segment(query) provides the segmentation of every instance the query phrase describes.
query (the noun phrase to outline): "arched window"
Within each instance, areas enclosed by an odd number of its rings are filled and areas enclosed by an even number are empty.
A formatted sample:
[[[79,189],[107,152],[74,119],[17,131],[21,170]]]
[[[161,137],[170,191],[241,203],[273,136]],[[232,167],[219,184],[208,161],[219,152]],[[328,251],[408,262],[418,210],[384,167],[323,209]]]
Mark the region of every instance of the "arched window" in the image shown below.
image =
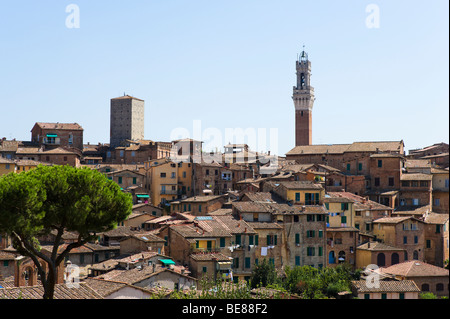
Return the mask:
[[[338,254],[338,262],[341,263],[345,262],[345,253],[344,251],[340,251]]]
[[[413,260],[418,260],[419,258],[418,253],[419,252],[415,250],[413,253]]]
[[[384,253],[379,253],[377,256],[377,265],[380,267],[385,266],[385,257]]]
[[[391,265],[394,265],[399,263],[399,255],[397,253],[393,253],[391,256]]]
[[[429,291],[429,284],[422,284],[421,289],[423,291]]]

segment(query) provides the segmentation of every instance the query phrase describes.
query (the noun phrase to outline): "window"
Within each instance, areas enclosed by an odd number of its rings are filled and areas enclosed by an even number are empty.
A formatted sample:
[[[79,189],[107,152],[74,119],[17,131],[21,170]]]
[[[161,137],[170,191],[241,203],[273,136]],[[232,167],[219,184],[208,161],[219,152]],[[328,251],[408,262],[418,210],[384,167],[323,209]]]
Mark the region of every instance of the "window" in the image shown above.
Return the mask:
[[[351,170],[351,164],[347,164],[346,168],[348,172],[349,171]]]
[[[323,238],[323,230],[319,230],[318,232],[318,236],[319,238]]]
[[[186,178],[187,175],[185,171],[182,173],[183,178]]]
[[[233,264],[234,268],[238,268],[239,266],[239,258],[237,257],[235,258],[234,259],[234,266]]]
[[[308,214],[307,217],[307,222],[314,222],[315,220],[315,215]]]
[[[346,224],[347,222],[347,216],[341,216],[341,224]]]
[[[301,234],[297,233],[295,235],[295,244],[300,244],[300,235]]]
[[[241,235],[238,235],[238,233],[235,237],[235,241],[236,245],[241,245]]]
[[[118,184],[122,184],[122,177],[118,177]]]
[[[428,181],[420,181],[420,187],[428,187]]]
[[[267,235],[267,244],[268,246],[277,245],[277,235]]]
[[[380,169],[382,166],[382,160],[378,160],[377,165]]]
[[[10,168],[10,164],[5,164],[5,169],[9,170]]]
[[[407,236],[404,236],[403,239],[403,244],[407,244]]]
[[[439,198],[435,198],[434,201],[434,206],[440,206],[440,199]]]
[[[444,285],[442,283],[438,283],[436,286],[436,291],[443,291],[444,289]]]
[[[207,268],[208,267],[204,266],[202,268],[203,273],[206,273],[207,272]]]
[[[160,177],[163,178],[167,177],[166,176],[166,173],[160,173]]]
[[[362,169],[362,163],[359,163],[358,166],[358,170],[361,171]]]
[[[120,157],[124,157],[124,151],[122,150],[120,150]]]
[[[269,263],[273,265],[275,265],[275,261],[274,258],[269,258]]]
[[[245,268],[250,268],[251,266],[251,262],[250,257],[245,257]]]
[[[441,232],[440,229],[441,229],[440,225],[436,225],[435,231],[436,233],[440,233]]]
[[[176,173],[174,172],[171,173],[171,177],[172,179],[176,178]]]
[[[307,238],[314,238],[315,236],[315,231],[313,230],[308,230],[307,233]]]
[[[202,206],[200,203],[198,206],[198,211],[201,212],[202,212]]]
[[[445,182],[445,188],[449,188],[449,179],[446,179]]]
[[[9,261],[8,260],[4,260],[3,262],[3,266],[6,267],[10,266],[9,265]]]
[[[299,222],[299,216],[298,215],[294,215],[293,220],[295,222]]]
[[[414,236],[414,244],[417,244],[418,242],[418,236]]]
[[[394,186],[394,178],[393,177],[389,177],[388,180],[388,185],[390,186]]]
[[[378,177],[377,176],[374,180],[374,186],[380,186],[380,178]]]
[[[295,256],[295,264],[296,266],[300,266],[300,256]]]
[[[431,248],[431,240],[426,240],[426,248]]]
[[[386,293],[382,293],[381,295],[381,299],[387,299],[387,294]]]
[[[341,203],[341,210],[344,211],[348,210],[349,208],[349,204],[347,203]]]
[[[329,209],[329,203],[325,203],[325,206],[328,211]]]
[[[205,175],[209,175],[209,169],[206,169]]]
[[[413,198],[412,203],[414,206],[418,206],[419,204],[419,199],[414,199]]]
[[[135,151],[132,151],[131,154],[132,157],[135,157]]]
[[[225,247],[225,238],[221,237],[223,238],[220,238],[220,240],[219,244],[221,248]]]
[[[369,298],[370,300],[370,294],[364,294],[364,299],[368,300]]]
[[[300,193],[295,193],[295,201],[298,202],[300,201]]]
[[[323,247],[318,247],[318,256],[323,256]]]
[[[307,247],[307,256],[315,256],[315,248],[313,247]]]
[[[136,184],[137,182],[137,178],[135,177],[133,177],[133,184]]]

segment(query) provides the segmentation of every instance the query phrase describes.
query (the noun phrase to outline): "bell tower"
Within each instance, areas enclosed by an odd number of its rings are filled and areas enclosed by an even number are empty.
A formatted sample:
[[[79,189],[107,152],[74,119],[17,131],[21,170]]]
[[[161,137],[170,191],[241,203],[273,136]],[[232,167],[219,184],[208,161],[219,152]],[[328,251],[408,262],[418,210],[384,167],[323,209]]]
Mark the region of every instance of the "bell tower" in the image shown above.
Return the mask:
[[[308,59],[307,53],[303,50],[296,62],[297,86],[293,86],[293,99],[295,107],[295,146],[312,145],[312,110],[315,98],[314,97],[314,88],[310,86],[311,70],[311,63]]]

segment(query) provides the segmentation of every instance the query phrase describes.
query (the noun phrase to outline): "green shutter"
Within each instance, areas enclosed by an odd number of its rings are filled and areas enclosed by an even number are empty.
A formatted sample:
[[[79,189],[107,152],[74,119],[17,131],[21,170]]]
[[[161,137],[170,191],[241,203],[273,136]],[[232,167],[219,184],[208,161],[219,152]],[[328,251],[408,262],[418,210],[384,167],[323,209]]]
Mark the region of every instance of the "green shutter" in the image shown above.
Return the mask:
[[[299,244],[300,242],[300,234],[296,233],[298,234],[295,234],[295,244]]]
[[[271,243],[271,239],[270,235],[267,235],[267,245],[268,247]]]
[[[274,245],[277,245],[277,235],[275,235],[274,238]]]
[[[319,230],[318,233],[319,238],[322,238],[323,236],[323,231],[321,230]]]
[[[328,211],[329,209],[329,203],[325,203],[325,206]]]
[[[241,235],[237,235],[235,236],[236,240],[236,245],[240,245],[241,243]]]
[[[255,245],[258,246],[259,244],[259,235],[255,235]]]
[[[341,216],[341,223],[343,223],[343,224],[347,223],[347,216]]]
[[[249,237],[249,245],[253,245],[254,243],[254,237],[255,236],[251,235]]]
[[[318,254],[318,256],[323,256],[323,248],[321,247],[319,247]]]
[[[220,247],[225,247],[225,238],[221,237],[223,238],[220,238]]]
[[[250,266],[251,262],[250,257],[246,257],[245,260],[245,268],[250,268]]]

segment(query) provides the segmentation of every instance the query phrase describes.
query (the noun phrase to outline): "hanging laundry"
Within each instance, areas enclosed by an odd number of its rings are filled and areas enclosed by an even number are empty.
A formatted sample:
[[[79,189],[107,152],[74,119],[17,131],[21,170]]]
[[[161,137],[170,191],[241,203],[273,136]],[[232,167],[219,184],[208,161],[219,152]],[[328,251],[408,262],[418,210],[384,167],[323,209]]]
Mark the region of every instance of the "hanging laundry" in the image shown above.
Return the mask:
[[[261,256],[267,256],[267,247],[261,247]]]

